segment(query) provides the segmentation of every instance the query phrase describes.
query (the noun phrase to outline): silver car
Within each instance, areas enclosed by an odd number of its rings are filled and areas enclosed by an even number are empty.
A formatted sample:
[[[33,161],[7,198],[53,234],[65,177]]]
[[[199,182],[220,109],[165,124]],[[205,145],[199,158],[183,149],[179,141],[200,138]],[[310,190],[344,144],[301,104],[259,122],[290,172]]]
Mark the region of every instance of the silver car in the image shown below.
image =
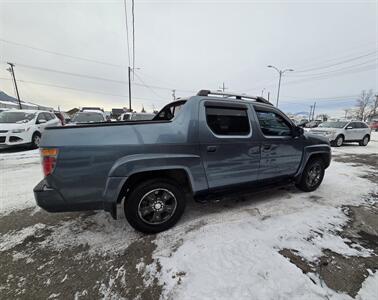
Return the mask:
[[[371,130],[368,125],[364,122],[358,121],[329,121],[320,124],[317,128],[311,129],[309,132],[313,134],[320,135],[327,137],[333,146],[338,147],[342,146],[343,142],[358,142],[360,146],[365,146],[369,143],[371,135]]]

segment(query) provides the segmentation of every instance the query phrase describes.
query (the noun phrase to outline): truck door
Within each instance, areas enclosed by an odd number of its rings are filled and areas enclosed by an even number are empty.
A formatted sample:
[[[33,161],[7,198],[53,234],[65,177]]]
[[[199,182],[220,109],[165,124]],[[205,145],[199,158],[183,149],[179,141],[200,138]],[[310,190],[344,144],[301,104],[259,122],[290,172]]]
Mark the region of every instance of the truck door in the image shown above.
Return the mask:
[[[233,185],[237,185],[254,181],[257,179],[260,161],[260,150],[259,141],[255,140],[251,122],[251,109],[248,105],[237,103],[230,103],[225,101],[207,100],[200,101],[199,118],[200,124],[199,131],[201,154],[210,190],[211,189],[218,189]]]
[[[299,167],[302,158],[303,148],[303,136],[297,137],[293,137],[292,130],[293,130],[293,126],[287,118],[277,109],[258,105],[254,105],[257,121],[262,138],[261,143],[261,159],[259,175],[259,179],[263,179],[289,175],[293,175]]]

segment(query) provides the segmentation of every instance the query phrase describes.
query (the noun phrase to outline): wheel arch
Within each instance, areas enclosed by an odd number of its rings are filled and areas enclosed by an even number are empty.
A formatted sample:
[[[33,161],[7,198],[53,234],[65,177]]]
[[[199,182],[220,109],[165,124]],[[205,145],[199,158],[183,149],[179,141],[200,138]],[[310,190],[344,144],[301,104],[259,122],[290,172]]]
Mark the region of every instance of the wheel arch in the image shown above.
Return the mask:
[[[170,168],[150,170],[136,172],[130,175],[124,182],[118,194],[117,199],[117,203],[121,203],[123,197],[127,195],[134,187],[145,181],[158,178],[164,179],[168,179],[177,183],[183,188],[185,193],[193,193],[193,186],[192,182],[191,177],[186,169],[182,167],[175,168]]]
[[[325,169],[329,167],[331,159],[331,148],[329,145],[323,144],[325,145],[315,145],[309,146],[304,149],[304,153],[303,155],[301,164],[297,172],[294,177],[296,182],[300,181],[303,172],[306,166],[310,160],[314,159],[319,158],[323,161]]]

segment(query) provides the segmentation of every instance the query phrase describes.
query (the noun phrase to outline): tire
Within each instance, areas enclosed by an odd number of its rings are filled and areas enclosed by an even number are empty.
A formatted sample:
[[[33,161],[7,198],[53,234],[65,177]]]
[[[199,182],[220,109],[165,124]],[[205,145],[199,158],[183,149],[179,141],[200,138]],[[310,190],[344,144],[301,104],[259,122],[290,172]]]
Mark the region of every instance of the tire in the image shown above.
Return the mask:
[[[302,173],[300,181],[296,183],[296,187],[303,191],[308,192],[310,192],[316,190],[320,185],[324,177],[325,170],[324,167],[323,161],[319,158],[313,158],[315,159],[310,159]]]
[[[364,137],[359,143],[360,146],[367,146],[370,140],[369,136],[367,135],[364,136]]]
[[[35,149],[39,148],[40,138],[41,140],[41,134],[37,132],[35,132],[32,137],[31,146],[32,149]]]
[[[344,137],[342,135],[338,135],[340,136],[337,136],[335,140],[332,142],[332,146],[337,147],[343,146],[342,145],[344,141]]]
[[[127,197],[124,205],[124,209],[126,218],[132,227],[138,231],[149,234],[165,231],[175,225],[182,215],[185,209],[186,202],[184,192],[176,182],[168,179],[154,179],[143,182],[135,187]]]

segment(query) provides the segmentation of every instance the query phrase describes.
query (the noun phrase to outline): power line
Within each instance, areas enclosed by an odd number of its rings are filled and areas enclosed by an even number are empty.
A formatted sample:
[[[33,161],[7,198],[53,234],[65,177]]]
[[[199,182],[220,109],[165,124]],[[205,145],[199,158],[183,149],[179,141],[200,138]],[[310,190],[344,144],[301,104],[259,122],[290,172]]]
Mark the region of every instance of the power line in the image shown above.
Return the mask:
[[[0,42],[11,44],[17,46],[28,48],[32,49],[32,50],[44,52],[49,54],[61,56],[73,59],[85,61],[89,62],[94,63],[111,66],[114,67],[123,67],[123,66],[102,61],[76,56],[53,51],[36,47],[11,41],[0,38]]]
[[[124,5],[125,21],[126,36],[127,48],[128,55],[128,59],[129,67],[131,62],[130,54],[129,37],[128,23],[127,10],[127,5],[126,0],[124,0]]]
[[[133,44],[133,70],[135,70],[135,15],[134,11],[135,13],[134,6],[134,0],[132,0],[132,28]]]
[[[300,70],[296,71],[296,73],[308,72],[311,71],[316,70],[329,68],[335,66],[349,62],[363,58],[369,56],[373,55],[377,53],[377,50],[373,51],[363,55],[340,61],[336,63],[325,65],[317,67]]]
[[[128,95],[118,94],[107,93],[99,91],[90,90],[86,89],[71,87],[67,86],[63,86],[49,83],[35,82],[37,81],[21,80],[23,79],[17,81],[19,82],[26,83],[43,86],[53,87],[63,89],[72,90],[81,92],[85,92],[94,94],[98,94],[110,96],[119,97],[128,97]],[[135,99],[142,100],[152,100],[150,99],[144,98],[134,97]],[[1,77],[0,78],[2,80],[10,80],[12,79]]]
[[[361,65],[369,64],[373,62],[374,62],[378,63],[378,59],[374,58],[367,61],[362,62],[357,64],[352,65],[338,69],[328,71],[319,73],[315,73],[305,74],[295,75],[294,73],[293,77],[303,77],[314,76],[325,75],[335,73],[341,71],[353,69],[353,68],[363,66]]]
[[[141,81],[143,85],[147,88],[155,95],[159,98],[163,99],[163,97],[156,93],[151,87],[147,85],[137,73],[136,74],[134,70],[134,72],[135,76]]]

